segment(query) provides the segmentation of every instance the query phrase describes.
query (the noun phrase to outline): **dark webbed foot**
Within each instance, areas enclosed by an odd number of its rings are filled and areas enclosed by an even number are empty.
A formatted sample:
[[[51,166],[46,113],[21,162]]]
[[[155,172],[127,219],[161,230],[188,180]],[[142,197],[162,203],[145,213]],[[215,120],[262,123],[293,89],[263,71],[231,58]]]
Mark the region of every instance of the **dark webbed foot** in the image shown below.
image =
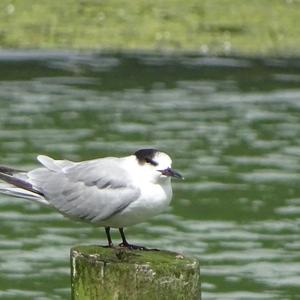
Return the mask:
[[[123,228],[119,228],[119,231],[122,239],[122,243],[118,245],[121,247],[126,248],[130,250],[134,250],[151,251],[160,251],[157,249],[150,249],[143,246],[136,245],[130,244],[126,240]]]
[[[126,239],[125,236],[123,228],[119,228],[119,231],[122,239],[122,243],[118,246],[126,248],[130,250],[135,250],[152,251],[160,251],[157,249],[150,249],[143,246],[129,244]]]
[[[143,246],[136,245],[130,244],[126,242],[126,243],[123,242],[118,245],[121,247],[126,248],[130,250],[142,250],[146,251],[151,250]]]
[[[153,249],[147,248],[143,246],[130,244],[126,240],[123,228],[119,228],[122,240],[122,243],[119,244],[119,247],[125,248],[131,250],[150,251],[159,251],[159,249]],[[105,227],[105,231],[107,236],[108,245],[105,247],[110,248],[114,248],[114,245],[113,245],[110,233],[110,227],[106,226],[108,227]]]

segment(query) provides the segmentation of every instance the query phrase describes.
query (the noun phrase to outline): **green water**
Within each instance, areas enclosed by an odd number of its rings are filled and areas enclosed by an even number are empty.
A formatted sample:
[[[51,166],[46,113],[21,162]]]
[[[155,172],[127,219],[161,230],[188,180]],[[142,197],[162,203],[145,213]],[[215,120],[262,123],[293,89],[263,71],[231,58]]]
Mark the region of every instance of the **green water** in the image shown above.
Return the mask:
[[[174,198],[170,210],[150,221],[127,229],[127,236],[130,241],[156,248],[174,250],[198,257],[201,262],[203,299],[300,299],[300,98],[300,60],[260,60],[142,55],[81,55],[72,53],[0,52],[0,164],[30,169],[37,165],[35,158],[40,152],[58,158],[81,160],[111,155],[127,155],[140,148],[152,146],[167,152],[173,157],[173,166],[185,176],[185,181],[174,181]],[[69,249],[76,244],[106,243],[104,230],[65,219],[56,212],[22,200],[0,196],[0,299],[69,299]],[[119,239],[118,233],[113,233],[114,241]]]

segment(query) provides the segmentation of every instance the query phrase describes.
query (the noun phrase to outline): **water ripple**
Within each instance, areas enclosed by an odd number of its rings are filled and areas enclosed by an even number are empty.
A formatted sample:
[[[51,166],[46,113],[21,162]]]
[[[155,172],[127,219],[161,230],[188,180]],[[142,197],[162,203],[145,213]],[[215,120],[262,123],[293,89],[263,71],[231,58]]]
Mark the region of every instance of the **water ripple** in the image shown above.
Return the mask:
[[[172,154],[174,167],[184,174],[186,181],[174,182],[173,209],[151,221],[127,229],[130,240],[153,247],[170,249],[195,256],[201,260],[203,299],[296,299],[299,295],[300,274],[299,237],[300,229],[299,170],[300,142],[299,62],[279,59],[259,60],[175,56],[169,55],[103,55],[62,52],[9,52],[1,50],[0,55],[0,145],[1,163],[29,169],[37,165],[35,158],[39,152],[57,157],[81,160],[110,155],[125,155],[143,147],[156,147]],[[1,196],[0,263],[1,299],[69,299],[69,248],[75,244],[94,244],[105,243],[105,237],[102,229],[66,220],[54,211],[33,204]],[[113,237],[117,242],[120,236],[113,231]]]

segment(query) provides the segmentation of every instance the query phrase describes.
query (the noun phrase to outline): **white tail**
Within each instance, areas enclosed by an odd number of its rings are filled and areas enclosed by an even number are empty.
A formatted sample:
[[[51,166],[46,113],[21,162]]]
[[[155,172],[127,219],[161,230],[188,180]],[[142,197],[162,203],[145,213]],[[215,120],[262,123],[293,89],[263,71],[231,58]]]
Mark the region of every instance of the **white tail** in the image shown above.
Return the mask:
[[[4,167],[0,167],[0,178],[3,182],[0,183],[0,193],[11,196],[25,199],[33,201],[45,205],[49,205],[48,201],[44,197],[42,193],[32,187],[32,186],[27,180],[27,173],[23,171],[15,170],[10,168]]]
[[[42,196],[26,190],[19,188],[6,186],[6,184],[1,184],[0,187],[0,193],[6,195],[14,197],[26,199],[31,201],[40,203],[40,204],[48,206],[49,204],[47,200]]]

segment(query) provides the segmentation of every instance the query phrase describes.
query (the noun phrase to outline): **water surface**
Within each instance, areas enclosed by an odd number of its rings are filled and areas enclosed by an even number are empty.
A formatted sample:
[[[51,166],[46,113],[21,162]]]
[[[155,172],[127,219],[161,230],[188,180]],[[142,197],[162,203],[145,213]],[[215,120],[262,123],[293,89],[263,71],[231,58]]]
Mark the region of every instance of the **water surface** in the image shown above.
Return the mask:
[[[10,53],[1,52],[0,60],[0,163],[29,169],[37,165],[35,158],[38,153],[48,154],[58,159],[63,158],[82,160],[111,155],[127,155],[142,147],[156,147],[171,154],[173,166],[184,174],[186,181],[174,181],[174,197],[171,210],[147,222],[127,229],[128,240],[148,246],[172,250],[195,256],[201,260],[203,299],[300,299],[300,177],[300,60],[253,60],[234,58],[220,58],[142,55],[97,55],[93,54],[21,52]],[[77,244],[106,243],[104,230],[67,220],[54,211],[23,200],[0,196],[0,299],[68,299],[70,295],[69,272],[69,248]],[[119,240],[118,233],[113,233],[113,239]]]

